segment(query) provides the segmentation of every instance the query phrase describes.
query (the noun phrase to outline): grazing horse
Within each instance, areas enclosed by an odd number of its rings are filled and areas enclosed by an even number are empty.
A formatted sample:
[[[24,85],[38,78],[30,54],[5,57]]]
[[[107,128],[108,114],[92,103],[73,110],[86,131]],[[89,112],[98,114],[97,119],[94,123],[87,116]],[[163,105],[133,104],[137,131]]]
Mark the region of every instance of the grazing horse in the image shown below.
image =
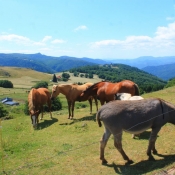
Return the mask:
[[[114,100],[114,97],[116,93],[129,93],[133,96],[134,95],[139,95],[139,90],[138,85],[133,82],[129,80],[124,80],[122,81],[117,83],[105,82],[99,82],[93,85],[84,91],[81,95],[81,97],[82,99],[91,96],[95,97],[100,100],[101,105],[103,105],[106,101],[106,103],[110,101]]]
[[[115,94],[115,100],[140,100],[145,99],[143,97],[139,96],[131,96],[131,94],[127,93],[119,93]],[[136,136],[138,137],[141,135],[139,134],[132,134],[132,136],[133,140]]]
[[[103,122],[105,129],[103,136],[100,142],[100,158],[102,161],[102,163],[107,163],[104,154],[104,150],[108,140],[112,133],[114,137],[114,144],[117,149],[121,154],[124,160],[125,160],[130,164],[134,162],[127,156],[122,147],[122,132],[125,131],[133,134],[137,134],[147,130],[147,129],[152,128],[150,136],[149,143],[147,150],[147,155],[149,156],[149,160],[155,160],[151,153],[152,150],[154,155],[158,153],[155,147],[155,143],[157,138],[157,135],[163,125],[170,123],[175,124],[175,105],[174,105],[163,100],[158,98],[148,98],[150,99],[136,100],[132,101],[132,102],[128,100],[124,101],[115,100],[106,104],[101,107],[96,115],[96,118],[100,127],[101,127],[101,121]]]
[[[48,89],[44,88],[37,88],[39,89],[32,88],[30,92],[29,91],[28,100],[28,104],[29,112],[30,114],[33,127],[36,128],[38,123],[39,123],[39,121],[38,117],[41,112],[42,112],[42,114],[40,118],[41,120],[43,117],[43,105],[46,104],[47,104],[50,112],[50,117],[52,118],[51,108],[51,104],[50,93]]]
[[[74,115],[74,109],[75,101],[84,101],[88,100],[90,104],[90,113],[92,113],[92,100],[93,100],[92,96],[89,96],[85,99],[86,98],[82,99],[81,100],[81,96],[79,99],[80,94],[89,87],[93,85],[93,83],[86,83],[82,85],[72,84],[65,84],[53,85],[52,90],[51,99],[55,98],[56,97],[61,93],[66,96],[67,101],[68,105],[68,110],[69,114],[68,119],[73,119]],[[97,110],[98,112],[98,103],[96,98],[94,98]]]

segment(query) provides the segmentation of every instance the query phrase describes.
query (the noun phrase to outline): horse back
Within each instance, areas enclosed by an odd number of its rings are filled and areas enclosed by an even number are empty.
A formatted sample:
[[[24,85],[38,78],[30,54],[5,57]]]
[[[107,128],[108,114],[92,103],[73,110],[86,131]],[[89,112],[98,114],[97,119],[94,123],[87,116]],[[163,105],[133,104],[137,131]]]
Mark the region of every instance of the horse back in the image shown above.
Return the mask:
[[[37,90],[36,97],[38,98],[38,102],[42,105],[48,102],[50,102],[50,99],[51,95],[48,89],[46,88],[38,88]]]

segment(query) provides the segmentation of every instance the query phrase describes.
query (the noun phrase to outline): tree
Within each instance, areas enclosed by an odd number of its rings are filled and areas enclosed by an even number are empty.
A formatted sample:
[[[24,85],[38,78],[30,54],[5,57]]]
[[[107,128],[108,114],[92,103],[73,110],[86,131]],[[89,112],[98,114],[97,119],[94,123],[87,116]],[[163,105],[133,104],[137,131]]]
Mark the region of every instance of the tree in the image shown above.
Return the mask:
[[[13,85],[11,81],[7,80],[0,80],[0,87],[7,88],[13,88]]]
[[[57,79],[55,73],[53,76],[52,82],[57,82]]]
[[[93,78],[93,74],[91,72],[89,75],[89,78],[93,79],[91,78]]]
[[[74,72],[74,76],[77,77],[78,77],[79,73],[78,72]]]
[[[80,77],[84,77],[84,74],[80,74]]]
[[[71,76],[67,73],[63,73],[62,76],[62,80],[64,81],[68,81],[68,80],[70,77]]]

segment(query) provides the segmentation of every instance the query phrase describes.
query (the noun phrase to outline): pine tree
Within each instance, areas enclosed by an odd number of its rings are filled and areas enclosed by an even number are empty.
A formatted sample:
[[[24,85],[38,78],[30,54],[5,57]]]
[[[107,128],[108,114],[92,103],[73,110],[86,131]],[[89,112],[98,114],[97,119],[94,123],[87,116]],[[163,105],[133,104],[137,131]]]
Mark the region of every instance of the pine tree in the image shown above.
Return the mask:
[[[55,82],[57,82],[57,79],[55,74],[54,73],[52,81]]]

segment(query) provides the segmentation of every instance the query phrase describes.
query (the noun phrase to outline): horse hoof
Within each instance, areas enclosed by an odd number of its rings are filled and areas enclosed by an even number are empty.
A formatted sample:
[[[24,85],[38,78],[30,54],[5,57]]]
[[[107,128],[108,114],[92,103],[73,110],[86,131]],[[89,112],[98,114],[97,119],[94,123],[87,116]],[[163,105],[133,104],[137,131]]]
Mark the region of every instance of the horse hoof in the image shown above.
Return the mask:
[[[128,164],[132,164],[135,163],[131,160],[128,160],[127,163]]]
[[[152,156],[151,156],[147,159],[150,161],[155,161],[155,158]]]
[[[108,163],[106,159],[103,159],[102,161],[102,165],[105,164],[107,164]]]
[[[158,154],[157,150],[153,150],[153,154],[156,155]]]

